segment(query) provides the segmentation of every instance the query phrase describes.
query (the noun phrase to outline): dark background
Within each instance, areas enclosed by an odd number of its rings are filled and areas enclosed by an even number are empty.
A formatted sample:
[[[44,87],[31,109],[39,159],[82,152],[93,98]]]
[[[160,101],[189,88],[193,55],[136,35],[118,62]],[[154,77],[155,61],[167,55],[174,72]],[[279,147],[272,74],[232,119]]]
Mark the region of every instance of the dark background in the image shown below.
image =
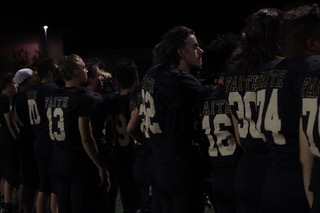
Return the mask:
[[[188,0],[183,1],[179,0],[171,1],[167,0],[141,1],[106,1],[92,0],[72,1],[53,0],[37,2],[27,1],[20,2],[18,1],[10,1],[1,6],[1,10],[0,17],[7,30],[16,31],[15,32],[39,29],[43,31],[42,25],[49,25],[48,36],[51,30],[57,28],[64,30],[65,43],[67,52],[72,50],[83,49],[120,48],[138,48],[152,46],[161,38],[162,33],[170,27],[177,25],[185,25],[195,30],[199,39],[202,39],[204,43],[208,42],[217,33],[221,33],[229,31],[237,33],[243,26],[245,17],[253,11],[263,7],[276,7],[280,9],[295,4],[312,1],[268,0],[257,1],[247,0],[221,0],[217,1],[213,0],[196,0],[192,1]]]
[[[218,33],[224,33],[228,32],[239,33],[244,24],[245,18],[252,12],[263,7],[275,7],[284,10],[293,6],[307,3],[318,2],[311,0],[302,0],[298,1],[288,0],[258,0],[254,1],[250,0],[218,0],[179,0],[171,1],[167,0],[139,1],[109,1],[89,0],[75,1],[49,0],[40,2],[32,1],[11,1],[1,5],[0,14],[1,33],[6,33],[15,34],[33,32],[40,34],[44,34],[43,26],[48,25],[48,37],[54,32],[58,32],[62,34],[65,55],[76,53],[81,55],[92,56],[106,55],[105,52],[112,50],[112,54],[121,56],[121,52],[129,52],[131,56],[136,51],[138,55],[149,54],[153,46],[161,39],[161,35],[169,28],[178,25],[184,25],[191,28],[195,31],[201,47],[206,46],[214,37]]]

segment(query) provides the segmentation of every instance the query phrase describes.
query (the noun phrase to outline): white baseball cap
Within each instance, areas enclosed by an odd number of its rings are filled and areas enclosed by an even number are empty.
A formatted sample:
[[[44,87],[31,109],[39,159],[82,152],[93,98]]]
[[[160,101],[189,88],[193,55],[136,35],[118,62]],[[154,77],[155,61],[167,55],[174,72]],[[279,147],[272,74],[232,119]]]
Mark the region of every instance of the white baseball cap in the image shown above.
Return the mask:
[[[14,77],[17,84],[21,84],[23,82],[28,78],[32,76],[33,72],[30,68],[25,68],[18,70],[15,75],[15,77]]]

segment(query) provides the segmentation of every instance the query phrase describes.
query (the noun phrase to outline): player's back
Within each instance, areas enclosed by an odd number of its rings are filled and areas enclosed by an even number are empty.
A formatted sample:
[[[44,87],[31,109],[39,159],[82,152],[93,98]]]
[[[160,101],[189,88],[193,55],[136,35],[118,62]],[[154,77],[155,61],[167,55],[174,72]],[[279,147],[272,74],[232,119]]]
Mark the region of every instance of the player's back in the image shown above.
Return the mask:
[[[199,100],[197,103],[196,111],[198,120],[197,121],[198,132],[201,138],[201,142],[208,146],[208,151],[213,167],[236,166],[241,155],[242,151],[241,147],[237,144],[235,138],[233,125],[232,127],[231,112],[230,107],[225,97],[225,87],[222,85],[203,85],[199,92]]]
[[[226,87],[228,96],[228,100],[233,114],[238,122],[240,141],[242,148],[247,152],[257,157],[267,156],[268,152],[266,141],[264,137],[261,133],[257,127],[258,112],[257,109],[257,90],[260,85],[260,73],[273,68],[280,60],[271,60],[271,61],[264,63],[247,73],[247,71],[243,69],[239,65],[235,70],[232,66],[226,73]]]
[[[45,107],[44,108],[45,96],[46,96],[55,91],[58,87],[55,83],[51,82],[47,83],[40,83],[35,85],[27,91],[28,112],[32,129],[36,138],[35,142],[37,143],[37,141],[41,141],[41,143],[46,143],[43,141],[49,141],[48,124]]]
[[[11,101],[12,95],[4,94],[0,94],[0,134],[3,135],[7,135],[7,136],[11,135],[7,124],[6,121],[4,114],[10,112],[11,106]]]
[[[277,169],[284,168],[300,168],[299,155],[299,130],[298,132],[300,113],[298,104],[301,88],[301,77],[305,71],[305,67],[308,63],[303,57],[297,58],[285,59],[272,70],[262,73],[260,87],[257,93],[258,105],[259,112],[258,125],[261,131],[265,136],[269,143],[270,157],[269,168],[273,168]]]
[[[264,134],[268,141],[269,152],[267,172],[263,191],[264,197],[264,208],[266,212],[309,212],[309,207],[303,185],[302,170],[299,155],[299,124],[300,114],[299,105],[302,77],[308,66],[309,62],[302,57],[290,58],[282,60],[275,68],[261,74],[261,80],[260,87],[257,93],[258,105],[259,113],[258,124],[262,133]]]
[[[94,99],[91,92],[87,88],[79,87],[65,87],[63,88],[59,88],[53,95],[45,97],[45,106],[49,123],[49,132],[50,138],[53,142],[54,151],[57,152],[73,154],[78,154],[82,153],[83,155],[87,156],[84,151],[82,144],[81,136],[79,130],[79,126],[78,122],[80,117],[90,117],[93,115],[95,108],[95,104]]]
[[[162,163],[179,160],[191,161],[190,156],[194,155],[194,146],[193,142],[194,130],[194,117],[193,110],[195,106],[196,96],[199,86],[199,82],[189,73],[176,69],[169,69],[160,65],[156,65],[147,72],[142,82],[141,96],[143,101],[139,108],[139,113],[142,120],[142,130],[145,134],[146,140],[150,144],[154,157],[155,163]]]

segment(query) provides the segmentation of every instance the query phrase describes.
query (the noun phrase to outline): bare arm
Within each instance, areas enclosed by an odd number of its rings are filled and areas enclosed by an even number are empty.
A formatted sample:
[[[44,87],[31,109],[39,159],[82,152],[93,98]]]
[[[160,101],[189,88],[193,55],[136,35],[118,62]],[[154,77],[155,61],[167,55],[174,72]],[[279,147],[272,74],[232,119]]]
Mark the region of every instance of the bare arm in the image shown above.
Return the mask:
[[[4,116],[8,127],[14,139],[16,140],[19,133],[19,129],[17,125],[13,119],[12,114],[11,112],[7,112],[9,113],[5,113]]]
[[[132,111],[130,121],[128,122],[127,129],[128,134],[135,140],[138,142],[141,142],[143,138],[143,135],[139,128],[141,121],[139,117],[139,112],[137,107],[134,107],[136,108]]]
[[[305,191],[310,207],[312,206],[313,200],[313,193],[309,191],[309,186],[311,177],[311,173],[313,164],[313,157],[314,157],[311,153],[311,152],[307,138],[302,128],[302,120],[300,119],[299,131],[300,155],[300,160],[302,167],[303,179]]]
[[[232,117],[232,124],[234,128],[234,132],[235,138],[237,143],[241,146],[239,132],[238,122],[234,115],[231,113]]]
[[[108,172],[101,160],[98,151],[96,143],[94,138],[92,134],[91,124],[91,120],[90,117],[79,117],[79,128],[81,136],[83,146],[86,152],[90,158],[92,160],[99,170],[99,174],[101,179],[101,184],[109,182],[108,183],[110,188],[110,183],[108,177]]]

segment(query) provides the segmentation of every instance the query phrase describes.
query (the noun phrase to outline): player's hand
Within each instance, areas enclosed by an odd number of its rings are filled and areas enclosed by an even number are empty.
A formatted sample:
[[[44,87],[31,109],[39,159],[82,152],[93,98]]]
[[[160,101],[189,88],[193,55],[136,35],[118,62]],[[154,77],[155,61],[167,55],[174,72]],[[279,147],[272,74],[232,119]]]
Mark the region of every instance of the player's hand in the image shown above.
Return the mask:
[[[109,171],[105,168],[101,168],[100,170],[99,168],[99,173],[101,181],[99,185],[102,186],[106,187],[107,189],[107,191],[109,191],[111,186],[111,182],[109,176]]]

